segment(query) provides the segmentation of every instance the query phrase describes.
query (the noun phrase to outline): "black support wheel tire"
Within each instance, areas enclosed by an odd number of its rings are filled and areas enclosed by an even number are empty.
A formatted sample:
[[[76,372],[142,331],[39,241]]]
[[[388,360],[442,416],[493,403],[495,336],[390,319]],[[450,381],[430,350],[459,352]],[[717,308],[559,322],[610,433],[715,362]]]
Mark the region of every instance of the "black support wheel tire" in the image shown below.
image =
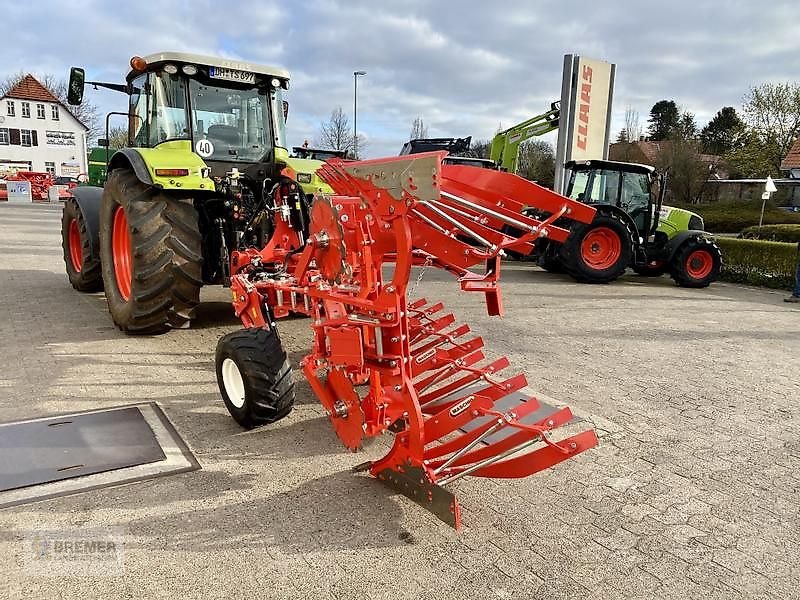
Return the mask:
[[[103,290],[99,244],[96,233],[93,237],[87,226],[87,219],[75,198],[67,198],[64,204],[62,215],[62,248],[66,271],[69,281],[73,288],[81,292],[96,292]]]
[[[560,249],[557,245],[548,243],[539,257],[538,261],[538,265],[550,273],[559,274],[564,273],[565,269],[563,261],[560,255]]]
[[[249,328],[229,333],[219,340],[216,351],[216,374],[218,383],[226,408],[237,423],[247,429],[277,421],[291,412],[295,399],[295,393],[291,367],[286,353],[275,330],[259,328]]]
[[[703,237],[695,237],[687,240],[680,246],[670,262],[670,276],[680,287],[695,288],[705,288],[718,279],[722,264],[722,257],[721,250],[715,242]]]
[[[624,273],[632,261],[634,242],[634,235],[628,224],[615,214],[602,214],[598,213],[590,224],[577,226],[571,233],[561,249],[560,257],[566,271],[579,282],[590,283],[608,283],[615,280]]]
[[[191,198],[172,195],[139,181],[130,169],[115,169],[109,176],[104,189],[100,212],[100,250],[103,280],[110,313],[117,326],[129,334],[153,334],[188,325],[199,302],[199,293],[202,282],[202,243],[197,213]]]

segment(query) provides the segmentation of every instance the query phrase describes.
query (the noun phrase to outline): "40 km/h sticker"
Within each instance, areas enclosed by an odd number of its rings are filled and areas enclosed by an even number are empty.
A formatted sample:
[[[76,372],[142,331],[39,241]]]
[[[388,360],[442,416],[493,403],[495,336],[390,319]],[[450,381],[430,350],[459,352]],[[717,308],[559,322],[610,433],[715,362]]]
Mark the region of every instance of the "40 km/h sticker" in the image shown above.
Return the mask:
[[[203,139],[197,141],[195,145],[195,152],[200,156],[205,158],[211,156],[214,152],[214,148],[212,143],[209,140]]]

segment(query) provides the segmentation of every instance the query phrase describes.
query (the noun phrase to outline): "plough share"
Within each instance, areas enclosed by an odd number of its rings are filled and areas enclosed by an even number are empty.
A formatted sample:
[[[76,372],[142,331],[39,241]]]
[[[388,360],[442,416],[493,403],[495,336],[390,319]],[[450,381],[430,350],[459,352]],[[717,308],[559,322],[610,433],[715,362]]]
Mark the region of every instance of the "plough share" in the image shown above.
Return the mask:
[[[455,276],[462,290],[484,293],[489,315],[503,315],[503,303],[498,283],[504,249],[527,254],[539,236],[564,242],[569,232],[553,223],[564,218],[590,223],[595,211],[509,173],[441,163],[444,152],[353,162],[330,160],[318,173],[335,190],[335,195],[315,197],[309,209],[296,183],[286,177],[271,192],[274,228],[266,247],[231,254],[231,282],[234,310],[245,327],[272,332],[276,351],[285,354],[275,333],[275,320],[295,312],[309,315],[314,335],[311,353],[302,360],[302,371],[327,412],[336,434],[347,448],[357,451],[365,438],[388,432],[395,435],[391,449],[385,457],[359,466],[456,528],[460,525],[459,505],[448,485],[463,477],[522,478],[548,468],[597,445],[596,435],[590,429],[555,442],[551,432],[574,418],[568,407],[547,411],[527,392],[525,375],[505,376],[508,358],[486,361],[481,337],[471,337],[469,325],[457,325],[442,303],[406,298],[413,266],[439,268]],[[260,398],[245,398],[255,386],[239,386],[246,364],[231,375],[222,338],[217,354],[217,369],[223,396],[239,410],[233,415],[246,426],[281,418],[288,410],[270,405],[280,392]],[[521,214],[524,206],[533,206],[550,215],[541,222]],[[243,418],[242,409],[257,415],[266,408],[274,412],[260,420]],[[269,381],[285,381],[284,371]],[[482,273],[470,270],[483,263]]]

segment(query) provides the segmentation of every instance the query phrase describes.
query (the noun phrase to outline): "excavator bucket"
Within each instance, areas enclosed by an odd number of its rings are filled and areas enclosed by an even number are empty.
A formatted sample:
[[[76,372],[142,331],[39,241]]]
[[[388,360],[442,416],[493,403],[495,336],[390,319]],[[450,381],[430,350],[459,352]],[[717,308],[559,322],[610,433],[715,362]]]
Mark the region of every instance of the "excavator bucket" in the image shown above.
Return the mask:
[[[311,353],[303,360],[303,371],[327,412],[335,431],[347,448],[357,450],[365,438],[388,432],[394,435],[394,443],[385,457],[359,466],[456,528],[460,524],[459,506],[453,491],[462,477],[521,478],[542,471],[597,445],[594,431],[576,431],[572,411],[541,403],[529,388],[525,375],[507,375],[510,364],[506,357],[486,359],[483,339],[444,308],[443,302],[407,297],[413,267],[436,267],[453,274],[463,291],[483,292],[489,315],[501,315],[504,309],[499,287],[501,260],[505,249],[525,252],[541,237],[564,240],[569,232],[553,223],[560,218],[590,223],[595,210],[507,173],[455,165],[442,166],[442,151],[361,162],[329,161],[317,173],[334,191],[334,195],[314,198],[307,236],[279,220],[271,242],[262,250],[234,254],[232,284],[235,310],[247,327],[272,327],[272,317],[300,311],[311,316],[314,339]],[[522,214],[522,208],[534,206],[550,216],[540,221]],[[288,198],[275,197],[276,215]],[[392,265],[391,278],[383,269]]]

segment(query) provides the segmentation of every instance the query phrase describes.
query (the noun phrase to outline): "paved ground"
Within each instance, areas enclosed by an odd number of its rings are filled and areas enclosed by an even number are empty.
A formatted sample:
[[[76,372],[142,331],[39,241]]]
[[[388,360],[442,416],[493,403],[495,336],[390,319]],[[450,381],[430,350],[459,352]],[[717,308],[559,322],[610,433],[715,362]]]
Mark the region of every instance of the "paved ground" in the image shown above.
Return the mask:
[[[347,470],[365,458],[343,452],[306,384],[300,383],[297,410],[277,426],[244,434],[228,416],[217,393],[212,360],[218,336],[237,327],[221,289],[208,289],[199,321],[193,329],[150,338],[126,338],[111,325],[102,295],[79,295],[70,288],[63,273],[56,208],[0,205],[0,421],[157,399],[201,462],[201,471],[0,510],[0,598],[681,598],[800,598],[800,377],[800,311],[782,303],[780,293],[718,284],[704,291],[676,289],[669,281],[629,277],[609,286],[582,286],[527,266],[511,265],[505,280],[506,319],[486,319],[478,295],[461,294],[447,279],[429,274],[422,285],[429,298],[442,297],[527,375],[533,388],[562,401],[604,429],[601,446],[544,473],[518,482],[467,481],[459,484],[465,528],[458,534],[409,501]],[[76,533],[97,528],[114,528],[124,541],[124,567],[120,576],[61,578],[32,573],[30,531],[40,527]],[[297,361],[309,340],[307,322],[298,318],[282,324],[284,341]]]

